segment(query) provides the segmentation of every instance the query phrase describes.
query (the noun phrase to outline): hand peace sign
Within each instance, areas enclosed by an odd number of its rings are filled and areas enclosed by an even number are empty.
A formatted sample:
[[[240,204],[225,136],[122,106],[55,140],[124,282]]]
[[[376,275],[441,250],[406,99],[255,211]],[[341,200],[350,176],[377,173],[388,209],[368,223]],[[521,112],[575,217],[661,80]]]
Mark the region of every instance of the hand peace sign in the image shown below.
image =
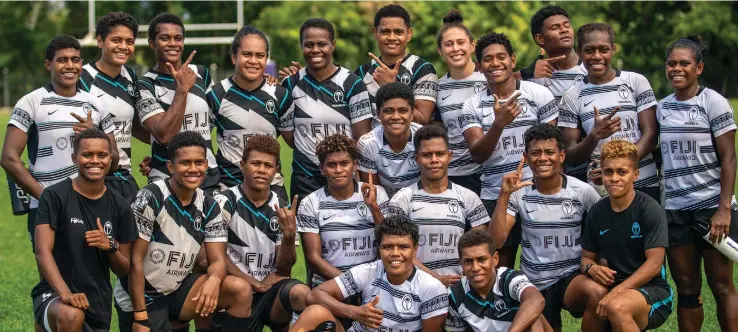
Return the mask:
[[[78,123],[73,126],[73,130],[75,134],[78,134],[87,129],[93,128],[94,124],[92,120],[92,111],[88,109],[86,118],[84,118],[74,113],[69,113],[80,123]]]
[[[495,94],[493,94],[494,102],[494,111],[495,119],[493,120],[493,124],[496,124],[498,128],[503,128],[507,125],[514,121],[517,116],[522,113],[523,109],[517,102],[517,99],[521,96],[521,92],[517,92],[511,96],[505,103],[501,105],[499,101],[500,98]]]
[[[374,81],[379,85],[382,86],[388,83],[395,82],[401,66],[401,64],[404,59],[402,58],[397,61],[392,70],[380,60],[377,56],[370,52],[369,55],[379,66],[375,70],[373,74]]]
[[[193,87],[196,81],[197,77],[196,73],[189,67],[189,65],[197,51],[192,51],[188,58],[182,65],[179,70],[176,70],[173,65],[169,62],[165,63],[175,81],[178,88],[183,90],[187,93]]]
[[[533,181],[525,181],[521,182],[522,178],[522,172],[525,161],[524,156],[519,163],[516,171],[508,174],[504,175],[502,182],[501,190],[503,193],[510,194],[524,187],[533,185]]]
[[[599,117],[599,109],[595,106],[593,106],[595,115],[594,120],[594,125],[591,134],[598,140],[600,140],[609,137],[620,130],[620,124],[621,122],[619,117],[614,117],[618,111],[620,107],[618,106],[609,114],[602,118]]]

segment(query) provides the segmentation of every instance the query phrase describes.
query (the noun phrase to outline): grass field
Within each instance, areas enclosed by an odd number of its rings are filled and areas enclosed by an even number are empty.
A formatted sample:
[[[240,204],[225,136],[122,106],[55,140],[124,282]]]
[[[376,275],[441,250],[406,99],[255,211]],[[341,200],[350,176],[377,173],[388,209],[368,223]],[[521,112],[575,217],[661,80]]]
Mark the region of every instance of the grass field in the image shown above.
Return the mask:
[[[26,216],[13,216],[9,201],[8,189],[0,188],[0,216],[7,216],[0,219],[0,233],[3,238],[0,242],[0,331],[33,331],[33,318],[30,292],[32,288],[38,281],[38,274],[26,230]],[[717,321],[714,301],[706,282],[703,282],[703,289],[702,293],[704,301],[705,319],[702,331],[720,331]],[[283,170],[288,188],[290,181],[291,150],[283,143],[282,158],[282,164],[286,166]],[[134,140],[133,147],[133,160],[136,165],[143,156],[149,154],[149,146]],[[296,265],[293,269],[293,276],[304,281],[305,275],[304,261],[301,249],[298,247],[298,260]],[[564,331],[579,331],[579,321],[564,313]],[[672,314],[669,319],[658,331],[674,331],[678,330],[676,315]],[[0,137],[4,137],[5,127],[9,117],[8,113],[1,113],[0,118]],[[146,184],[145,179],[136,170],[135,175],[140,186]],[[117,331],[117,319],[114,314],[112,330]],[[738,100],[732,100],[734,110],[738,108]],[[734,284],[738,279],[738,272],[734,271]],[[0,168],[0,178],[5,179],[4,171]]]

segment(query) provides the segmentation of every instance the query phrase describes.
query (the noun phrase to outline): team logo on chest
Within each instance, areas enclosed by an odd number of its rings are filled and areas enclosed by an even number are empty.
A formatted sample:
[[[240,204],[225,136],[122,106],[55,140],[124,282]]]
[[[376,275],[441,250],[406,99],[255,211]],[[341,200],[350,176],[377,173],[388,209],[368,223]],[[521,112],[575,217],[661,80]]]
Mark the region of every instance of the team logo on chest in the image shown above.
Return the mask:
[[[636,221],[635,223],[634,221],[631,228],[632,234],[631,238],[633,239],[642,237],[641,232],[641,228],[638,222]]]
[[[456,120],[454,119],[449,119],[446,125],[448,129],[448,131],[452,131],[456,129],[457,127]]]
[[[194,227],[197,230],[201,230],[202,226],[202,217],[198,215],[193,219]]]
[[[575,77],[574,82],[575,85],[583,81],[584,80],[584,76],[583,75],[579,75]]]
[[[418,242],[419,246],[423,247],[425,245],[426,241],[426,236],[424,234],[420,234],[419,237]]]
[[[344,100],[344,95],[342,91],[338,90],[336,90],[333,95],[334,101],[338,103],[342,103]]]
[[[106,234],[106,235],[110,236],[112,231],[112,223],[110,221],[106,221],[103,227]]]
[[[162,249],[157,248],[153,250],[149,253],[149,257],[150,261],[154,264],[159,264],[164,261],[166,255]]]
[[[475,93],[479,93],[481,91],[485,88],[485,83],[481,82],[476,82],[473,88]]]
[[[456,200],[452,200],[448,202],[448,207],[450,212],[455,214],[456,213],[459,211],[459,204]]]
[[[339,241],[334,239],[335,240],[332,240],[328,241],[328,246],[330,250],[335,252],[335,251],[339,250],[340,246],[340,242]]]
[[[571,215],[574,211],[573,202],[570,200],[564,200],[562,204],[562,208],[563,212],[567,215]]]
[[[132,85],[130,84],[128,84],[127,89],[127,91],[130,96],[134,96],[134,92],[135,93]]]
[[[308,137],[309,136],[309,132],[306,124],[298,124],[298,130],[304,137]]]
[[[522,110],[520,114],[524,114],[530,110],[529,104],[527,100],[523,99],[518,99],[517,102],[520,107]]]
[[[265,105],[265,107],[268,113],[273,114],[275,110],[275,104],[273,100],[268,100]]]
[[[506,304],[503,299],[499,298],[497,298],[494,302],[494,306],[497,311],[503,311],[507,309]]]
[[[89,103],[85,103],[82,105],[82,109],[84,113],[83,117],[86,117],[87,113],[91,113],[94,109],[92,105]]]
[[[272,216],[269,222],[269,226],[271,230],[275,232],[278,231],[279,227],[279,223],[278,218],[277,216]]]
[[[362,218],[366,218],[368,215],[368,208],[366,204],[362,202],[358,204],[356,208],[357,212]]]
[[[68,146],[68,141],[66,137],[60,137],[56,142],[56,146],[59,150],[63,150],[67,148]]]
[[[241,253],[238,252],[228,247],[227,254],[229,258],[234,264],[238,264],[242,262],[242,257]]]
[[[695,121],[699,119],[701,114],[700,109],[696,106],[692,106],[689,111],[688,114],[690,121]]]
[[[408,311],[412,309],[413,300],[412,299],[411,295],[407,294],[405,294],[402,298],[402,308],[406,311]]]
[[[405,73],[400,77],[400,81],[404,84],[409,85],[411,81],[411,77],[409,73]]]
[[[628,87],[624,85],[620,85],[622,86],[619,86],[618,91],[619,96],[623,99],[627,99],[630,94]]]

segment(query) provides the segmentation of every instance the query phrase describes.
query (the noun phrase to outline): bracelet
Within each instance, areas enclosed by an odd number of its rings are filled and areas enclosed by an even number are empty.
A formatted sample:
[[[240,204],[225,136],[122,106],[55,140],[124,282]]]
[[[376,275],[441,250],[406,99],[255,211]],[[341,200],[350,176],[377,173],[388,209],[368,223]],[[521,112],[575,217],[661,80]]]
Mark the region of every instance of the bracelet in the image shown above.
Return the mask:
[[[107,251],[108,254],[114,254],[118,251],[119,245],[118,241],[112,238],[109,238],[109,241],[110,247]]]
[[[147,319],[139,320],[134,319],[133,323],[136,324],[138,324],[145,327],[150,328],[150,326],[148,318]]]
[[[148,310],[146,309],[143,309],[139,310],[135,310],[134,313],[146,312]]]

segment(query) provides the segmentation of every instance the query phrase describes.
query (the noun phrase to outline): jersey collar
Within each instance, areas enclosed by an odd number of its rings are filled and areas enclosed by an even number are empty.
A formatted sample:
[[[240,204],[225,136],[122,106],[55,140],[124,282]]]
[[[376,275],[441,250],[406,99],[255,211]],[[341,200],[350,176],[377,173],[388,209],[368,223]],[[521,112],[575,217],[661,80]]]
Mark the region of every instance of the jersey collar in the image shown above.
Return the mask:
[[[125,70],[124,66],[121,66],[121,73],[119,73],[114,77],[112,77],[100,70],[96,65],[96,61],[92,61],[88,63],[88,64],[98,72],[98,75],[101,75],[113,81],[117,80],[121,75],[122,71]]]
[[[417,180],[419,181],[415,184],[417,184],[417,188],[421,190],[425,190],[424,189],[422,185],[422,181],[421,180]],[[449,180],[448,181],[447,190],[451,190],[452,188],[453,183]]]
[[[515,91],[520,90],[521,84],[521,80],[517,80],[516,78],[516,86]],[[489,89],[489,87],[488,85],[486,89],[485,89],[487,98],[488,97],[491,97],[492,95]]]
[[[412,54],[408,53],[402,60],[400,63],[401,65],[405,63]],[[386,65],[388,68],[393,69],[396,63],[388,64],[387,64],[382,61],[382,63]],[[375,66],[379,66],[379,62],[378,64],[375,60],[371,60],[370,64],[374,67]],[[379,59],[382,60],[380,55]]]
[[[233,78],[232,74],[228,79],[232,86],[233,87],[242,92],[244,92],[249,94],[253,94],[253,92],[260,90],[265,85],[266,81],[266,79],[262,78],[262,81],[260,85],[256,88],[250,91],[242,88],[239,86],[237,84]]]
[[[176,204],[179,208],[184,210],[187,207],[182,204],[182,203],[171,186],[170,181],[171,177],[164,180],[166,187],[170,194],[169,196],[174,200]],[[190,203],[191,206],[196,200],[197,198],[197,189],[194,194]]]
[[[248,204],[249,204],[258,210],[260,210],[265,206],[269,207],[269,204],[272,200],[273,193],[270,189],[270,192],[267,199],[266,200],[262,205],[257,207],[248,197],[243,190],[242,186],[238,184],[238,189],[244,201]]]
[[[50,83],[43,87],[48,91],[46,92],[52,92],[60,96],[61,97],[54,89],[52,84]],[[76,92],[80,92],[82,91],[79,86],[79,84],[78,83],[76,87]],[[79,81],[77,82],[79,83]]]
[[[568,179],[566,175],[560,174],[562,178],[562,182],[561,187],[562,189],[566,189],[568,184]],[[537,189],[536,188],[535,181],[533,181],[533,184],[531,188],[533,190]]]
[[[330,193],[328,189],[328,185],[327,185],[323,187],[324,195],[325,193],[326,197],[333,197]],[[353,180],[354,189],[354,193],[359,193],[359,186],[357,181]]]
[[[413,136],[414,136],[412,132],[412,124],[410,128],[409,127],[410,133],[410,134],[407,141],[408,143],[412,143],[413,141]],[[386,132],[383,131],[382,137],[383,145],[389,145],[389,143],[387,139],[386,138]]]
[[[619,69],[615,68],[613,68],[615,72],[615,77],[620,77],[621,75],[621,71]],[[590,83],[586,75],[585,74],[583,81],[583,83],[587,84]]]

